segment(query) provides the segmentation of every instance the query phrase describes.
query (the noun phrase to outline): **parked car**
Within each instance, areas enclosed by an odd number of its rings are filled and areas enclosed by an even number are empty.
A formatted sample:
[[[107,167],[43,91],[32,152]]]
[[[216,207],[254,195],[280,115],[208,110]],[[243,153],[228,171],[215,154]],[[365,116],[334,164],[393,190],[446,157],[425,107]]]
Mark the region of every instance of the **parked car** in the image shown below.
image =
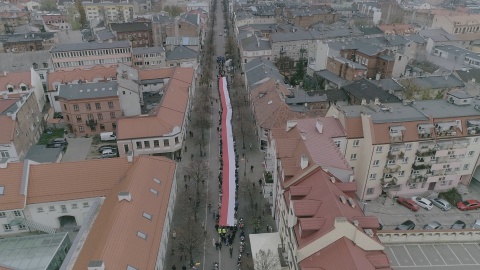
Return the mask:
[[[412,200],[407,198],[402,197],[398,197],[396,202],[406,207],[412,211],[417,211],[421,208]]]
[[[472,229],[480,229],[480,219],[476,219],[472,227]]]
[[[111,149],[107,149],[102,152],[102,158],[109,158],[116,157],[117,155],[117,151],[115,151]]]
[[[451,205],[449,202],[443,199],[437,198],[436,198],[432,200],[433,205],[437,206],[439,208],[444,211],[446,211],[450,210],[452,206]]]
[[[45,146],[48,148],[61,148],[68,145],[68,140],[67,142],[66,138],[57,138],[52,140]]]
[[[116,134],[113,132],[104,132],[100,134],[101,141],[109,141],[116,140]]]
[[[457,220],[451,227],[450,229],[465,229],[466,227],[466,226],[465,222],[461,221],[462,220]]]
[[[471,199],[471,200],[462,201],[457,203],[457,208],[462,211],[470,210],[474,210],[480,208],[480,202],[476,200]]]
[[[430,230],[441,229],[443,228],[441,224],[439,222],[435,221],[434,221],[432,222],[431,222],[423,226],[423,229],[426,230]]]
[[[104,145],[102,146],[101,146],[98,148],[98,152],[101,153],[103,153],[104,150],[115,150],[117,153],[117,145]]]
[[[431,210],[433,207],[433,205],[431,201],[425,198],[420,197],[416,196],[414,196],[413,195],[412,200],[421,207],[426,210]]]
[[[413,221],[409,220],[406,221],[398,225],[395,229],[396,230],[413,230],[415,227],[415,225]]]

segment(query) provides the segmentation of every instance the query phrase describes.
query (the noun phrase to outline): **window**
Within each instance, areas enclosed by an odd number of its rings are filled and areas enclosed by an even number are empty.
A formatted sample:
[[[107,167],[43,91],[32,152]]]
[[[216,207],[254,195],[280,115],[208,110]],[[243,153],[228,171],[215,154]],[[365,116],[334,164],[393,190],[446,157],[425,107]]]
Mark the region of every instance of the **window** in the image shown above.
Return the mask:
[[[164,139],[164,147],[169,147],[170,146],[169,141],[169,139]]]
[[[374,160],[373,165],[374,167],[378,167],[379,165],[379,160]]]
[[[61,209],[62,213],[66,213],[67,212],[67,208],[66,205],[61,205]]]
[[[22,91],[26,91],[27,89],[28,88],[24,85],[22,85],[21,88]]]
[[[478,142],[478,138],[474,138],[473,141],[475,143],[477,143]]]
[[[126,144],[124,144],[124,152],[127,153],[129,152],[129,146]]]
[[[399,171],[398,174],[398,176],[404,176],[405,171]]]
[[[26,226],[22,224],[19,224],[18,226],[19,230],[25,230],[26,228]]]
[[[179,140],[178,136],[176,137],[175,137],[174,141],[175,139],[175,144],[178,144],[179,142]]]
[[[469,151],[468,153],[468,157],[472,157],[474,155],[474,151]]]
[[[112,128],[115,130],[117,127],[116,123],[112,123]]]
[[[463,169],[464,170],[468,170],[469,169],[469,165],[471,164],[464,164]]]
[[[105,125],[104,124],[100,124],[99,126],[101,131],[105,131]]]
[[[40,73],[39,76],[41,80],[44,80],[44,74]]]
[[[15,217],[21,217],[22,216],[20,211],[16,210],[14,212],[13,210]]]
[[[403,158],[402,163],[406,164],[406,162],[407,164],[409,159],[410,158],[407,157]]]
[[[5,218],[6,217],[6,213],[4,212],[0,212],[0,218]]]
[[[340,148],[340,146],[341,142],[339,141],[334,141],[334,143],[336,146],[336,147]]]
[[[81,115],[76,115],[76,118],[77,122],[82,122],[82,120]]]
[[[154,140],[154,147],[159,147],[159,140]]]
[[[158,193],[158,191],[154,189],[151,188],[150,191],[152,193],[155,195],[159,194]]]
[[[147,235],[140,231],[137,231],[137,236],[145,240],[146,240],[147,236]]]
[[[148,141],[144,141],[144,144],[145,148],[150,148],[150,142]]]
[[[384,178],[392,178],[393,177],[392,174],[384,174]]]
[[[0,150],[0,157],[3,158],[9,158],[9,152],[5,150]]]
[[[73,105],[74,111],[79,111],[79,106],[75,104]]]
[[[424,158],[422,157],[416,157],[416,162],[424,162]]]
[[[99,103],[95,103],[96,110],[97,109],[101,109],[101,104]]]
[[[88,114],[87,117],[88,120],[94,120],[93,114]]]
[[[83,205],[84,209],[85,208],[89,207],[89,203],[88,202],[84,202]]]
[[[99,120],[103,120],[103,114],[102,113],[98,113],[97,115],[97,119]]]
[[[115,119],[115,112],[110,112],[110,115],[111,119]]]
[[[49,209],[49,211],[55,211],[55,206],[50,206]]]
[[[136,148],[138,149],[142,149],[142,142],[141,141],[137,141],[136,144]]]
[[[8,92],[13,92],[13,87],[10,86],[6,89],[8,89]]]
[[[78,207],[79,206],[75,203],[73,204],[72,205],[72,209],[77,209]]]
[[[375,188],[367,188],[367,190],[366,194],[369,195],[373,194],[375,190]]]
[[[108,102],[108,107],[110,108],[114,108],[113,102]]]
[[[11,231],[12,229],[10,224],[4,224],[3,226],[5,231]]]
[[[84,127],[83,126],[79,126],[79,132],[82,133],[84,132]]]
[[[357,157],[356,154],[351,154],[351,160],[356,160]]]
[[[413,144],[409,143],[407,144],[406,145],[406,150],[411,150],[412,149],[412,145]]]
[[[371,173],[369,178],[373,180],[374,179],[376,179],[377,174],[376,173],[372,173],[372,175]]]
[[[379,153],[381,153],[383,150],[383,146],[377,146],[376,148],[376,152]]]
[[[44,212],[43,207],[38,207],[37,210],[38,213],[40,213]]]
[[[390,165],[394,165],[396,162],[396,160],[387,160],[387,164]]]

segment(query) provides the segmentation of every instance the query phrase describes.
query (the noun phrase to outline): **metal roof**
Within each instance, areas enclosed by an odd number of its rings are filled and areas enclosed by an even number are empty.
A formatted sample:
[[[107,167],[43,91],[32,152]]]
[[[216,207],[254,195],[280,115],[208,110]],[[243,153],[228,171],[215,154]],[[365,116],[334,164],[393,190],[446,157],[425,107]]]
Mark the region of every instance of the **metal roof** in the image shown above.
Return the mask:
[[[107,49],[120,48],[130,48],[130,42],[128,41],[114,41],[110,42],[102,42],[104,43],[94,42],[79,43],[69,44],[58,44],[51,49],[50,51],[51,53],[62,52],[76,51],[91,50]]]
[[[69,84],[67,85],[63,84],[59,86],[59,98],[63,98],[69,100],[97,98],[117,96],[117,81],[111,81],[109,82],[86,83],[76,84]]]

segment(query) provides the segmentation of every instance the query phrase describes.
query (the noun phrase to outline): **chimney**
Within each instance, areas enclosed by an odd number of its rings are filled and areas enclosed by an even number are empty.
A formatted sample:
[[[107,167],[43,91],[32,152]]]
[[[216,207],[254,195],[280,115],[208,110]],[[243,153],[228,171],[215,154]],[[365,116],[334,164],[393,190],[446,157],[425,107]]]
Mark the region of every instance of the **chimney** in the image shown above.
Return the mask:
[[[105,270],[105,265],[103,261],[91,261],[88,263],[87,270]]]
[[[319,120],[321,119],[317,119],[316,123],[316,127],[317,131],[321,134],[323,133],[323,123]]]
[[[8,99],[8,93],[4,93],[3,95],[3,99]]]
[[[112,39],[108,39],[108,43],[112,43]]]
[[[309,164],[308,158],[306,154],[303,154],[301,157],[300,165],[302,170],[306,168],[307,166],[308,168],[308,162]]]
[[[35,38],[35,34],[33,32],[32,35],[32,39]]]
[[[306,132],[302,131],[300,132],[302,140],[305,141],[306,139]]]
[[[118,199],[120,203],[123,200],[129,201],[130,203],[131,199],[131,195],[130,192],[119,192],[118,195]]]
[[[361,105],[367,105],[366,99],[362,98],[361,103]]]
[[[133,161],[133,152],[131,151],[130,150],[127,154],[127,159],[128,163],[132,163]]]
[[[28,35],[26,33],[25,35],[25,39],[28,39]]]
[[[289,120],[287,121],[286,130],[287,132],[297,125],[297,121],[295,120]]]
[[[18,108],[20,108],[22,104],[21,100],[17,100],[19,101],[16,101],[16,104]]]

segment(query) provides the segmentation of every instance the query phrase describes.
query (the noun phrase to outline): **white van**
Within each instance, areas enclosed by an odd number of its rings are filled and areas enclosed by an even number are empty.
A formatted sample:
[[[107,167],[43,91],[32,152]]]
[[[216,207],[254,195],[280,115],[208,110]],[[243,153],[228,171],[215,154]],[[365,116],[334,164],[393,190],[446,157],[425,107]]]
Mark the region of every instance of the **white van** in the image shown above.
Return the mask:
[[[116,134],[113,132],[104,132],[100,134],[101,141],[109,141],[116,140]]]
[[[117,156],[117,152],[111,149],[107,149],[102,152],[102,158],[110,158],[115,157]]]

